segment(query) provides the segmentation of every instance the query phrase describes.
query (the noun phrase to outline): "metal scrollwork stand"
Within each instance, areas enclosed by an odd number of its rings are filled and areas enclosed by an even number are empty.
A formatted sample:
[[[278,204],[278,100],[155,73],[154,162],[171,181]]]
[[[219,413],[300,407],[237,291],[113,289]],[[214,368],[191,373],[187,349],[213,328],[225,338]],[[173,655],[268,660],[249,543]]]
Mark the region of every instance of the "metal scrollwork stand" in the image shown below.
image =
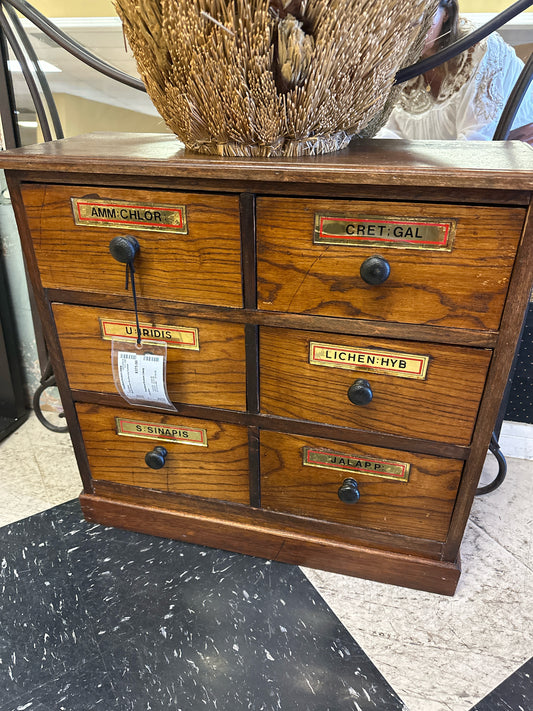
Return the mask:
[[[51,421],[51,416],[46,415],[46,409],[42,407],[41,399],[44,393],[49,389],[56,387],[56,380],[52,368],[50,360],[48,360],[43,373],[40,384],[33,396],[33,408],[39,422],[45,427],[53,432],[64,433],[68,431],[68,426],[56,424]],[[60,420],[65,418],[59,399],[58,399],[59,411],[57,416]]]
[[[15,10],[21,13],[53,41],[81,61],[108,77],[141,91],[146,91],[143,83],[103,61],[67,35],[25,0],[0,0],[0,31],[20,63],[24,78],[30,91],[45,141],[49,141],[63,136],[61,125],[52,95],[43,72],[39,70],[37,59],[28,37],[16,15]],[[396,76],[396,83],[402,83],[423,73],[451,59],[483,39],[533,4],[530,0],[519,0],[481,27],[435,54],[399,71]],[[518,107],[533,78],[533,54],[529,59],[512,92],[503,112],[493,140],[506,140]],[[0,92],[8,101],[0,99],[0,115],[7,147],[11,148],[19,144],[12,91]],[[67,426],[54,425],[45,417],[41,408],[41,396],[47,389],[55,386],[55,378],[49,360],[44,369],[40,385],[33,398],[33,405],[39,421],[51,431],[67,432]],[[489,451],[495,456],[499,466],[498,474],[490,484],[477,488],[476,495],[486,494],[500,486],[506,475],[507,465],[498,443],[499,430],[504,414],[501,409],[497,426],[492,435]],[[3,74],[0,78],[0,85],[10,89],[10,78],[7,70],[6,51],[3,55]],[[41,99],[41,92],[45,101]]]

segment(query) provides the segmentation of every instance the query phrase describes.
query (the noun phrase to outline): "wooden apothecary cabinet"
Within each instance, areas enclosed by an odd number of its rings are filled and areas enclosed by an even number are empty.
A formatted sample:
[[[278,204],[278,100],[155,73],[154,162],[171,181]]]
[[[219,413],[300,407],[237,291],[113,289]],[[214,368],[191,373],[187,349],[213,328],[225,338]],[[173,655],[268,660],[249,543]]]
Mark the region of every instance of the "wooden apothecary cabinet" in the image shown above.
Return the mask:
[[[525,143],[362,141],[337,154],[301,159],[222,159],[186,154],[171,135],[96,134],[10,151],[2,155],[27,261],[83,481],[82,507],[87,520],[446,594],[454,593],[459,576],[459,549],[531,290],[533,238],[531,209],[533,152]],[[146,335],[168,342],[167,387],[177,413],[127,405],[114,388],[106,324],[135,324],[131,291],[126,291],[124,266],[111,257],[109,242],[118,235],[135,237],[140,247],[135,262],[139,317]],[[144,455],[163,443],[166,454],[154,469]],[[194,333],[196,348],[179,347],[184,333]]]

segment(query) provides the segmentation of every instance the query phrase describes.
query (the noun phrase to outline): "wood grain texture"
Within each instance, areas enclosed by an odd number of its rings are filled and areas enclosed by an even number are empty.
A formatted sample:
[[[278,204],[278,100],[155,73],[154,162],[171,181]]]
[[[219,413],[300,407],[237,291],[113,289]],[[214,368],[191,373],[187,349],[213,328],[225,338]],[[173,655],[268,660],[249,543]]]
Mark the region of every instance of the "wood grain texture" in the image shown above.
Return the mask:
[[[309,519],[280,512],[227,502],[223,502],[212,499],[200,499],[172,492],[165,492],[99,480],[94,482],[94,494],[105,499],[149,507],[162,508],[187,514],[223,517],[226,521],[244,525],[253,525],[301,535],[310,535]],[[443,546],[440,542],[349,525],[315,519],[312,522],[312,534],[339,543],[348,542],[354,546],[373,547],[398,553],[409,553],[440,561]]]
[[[246,358],[246,366],[247,410],[252,413],[257,413],[259,410],[259,363],[258,340],[258,327],[247,323],[245,328]]]
[[[437,205],[300,199],[258,198],[257,203],[258,264],[258,308],[262,309],[414,324],[424,324],[485,330],[498,328],[517,246],[526,213],[520,208],[465,207],[454,205]],[[313,243],[314,213],[342,215],[374,215],[407,218],[419,217],[439,220],[458,219],[457,231],[452,252],[446,252],[380,247],[349,247]],[[386,282],[377,286],[367,285],[358,273],[363,260],[377,254],[389,260],[391,272]]]
[[[24,207],[18,184],[11,175],[5,175],[19,231],[26,269],[32,286],[36,304],[46,344],[53,369],[71,439],[74,447],[74,451],[85,493],[92,493],[93,489],[89,466],[78,421],[72,394],[69,386],[61,350],[49,302],[43,290],[32,244],[32,240],[25,218]]]
[[[199,351],[174,348],[167,348],[167,388],[170,399],[179,403],[187,403],[225,409],[246,410],[245,327],[240,324],[221,323],[211,320],[179,318],[143,312],[138,315],[141,323],[199,329]],[[116,393],[111,364],[111,341],[102,339],[99,319],[122,320],[135,324],[134,312],[74,306],[66,304],[53,304],[53,310],[71,388],[107,393]]]
[[[419,438],[464,444],[470,443],[492,351],[431,344],[326,334],[320,332],[302,331],[262,327],[260,333],[261,412],[273,415]],[[425,355],[430,357],[426,380],[416,380],[360,369],[351,370],[335,367],[326,367],[309,363],[310,341],[351,348],[387,351],[402,354]],[[367,380],[372,387],[373,399],[366,405],[354,405],[348,398],[348,389],[359,378]]]
[[[447,560],[453,560],[460,548],[487,451],[498,414],[514,356],[518,347],[518,340],[533,286],[533,202],[528,211],[528,215],[518,252],[508,296],[502,319],[502,327],[498,344],[487,376],[486,393],[481,405],[471,451],[465,467],[465,474],[461,483],[446,545],[444,555]]]
[[[261,452],[262,507],[269,509],[314,518],[437,540],[445,540],[463,466],[463,462],[347,443],[263,431],[260,436]],[[409,482],[395,481],[356,473],[302,465],[302,447],[311,447],[361,458],[394,461],[411,464]],[[360,500],[355,504],[347,504],[340,501],[337,491],[347,477],[353,477],[359,484]]]
[[[179,404],[179,411],[182,416],[203,419],[211,419],[222,422],[283,432],[308,435],[377,446],[383,446],[401,450],[464,460],[468,458],[470,447],[439,441],[424,440],[346,427],[341,427],[268,415],[218,409],[209,407]],[[72,395],[76,402],[84,402],[90,404],[100,404],[112,407],[139,409],[135,406],[129,405],[118,393],[110,394],[87,391],[73,390]]]
[[[244,303],[244,307],[250,309],[255,309],[257,304],[256,265],[256,232],[255,195],[250,193],[242,193],[239,198],[241,223],[242,257],[242,272]]]
[[[484,143],[482,159],[478,142],[383,140],[354,140],[346,150],[324,155],[295,158],[221,158],[217,156],[204,156],[184,150],[172,135],[101,132],[69,138],[63,141],[29,146],[1,154],[2,167],[19,170],[46,171],[67,171],[71,173],[116,175],[127,185],[130,176],[141,177],[152,175],[196,179],[203,184],[210,180],[218,181],[220,190],[225,181],[236,180],[264,183],[354,184],[405,187],[412,186],[493,189],[497,186],[500,191],[532,190],[531,147],[517,141]]]
[[[130,234],[138,240],[141,249],[135,259],[136,284],[139,295],[145,298],[164,298],[192,303],[204,303],[223,306],[242,307],[240,228],[238,199],[234,196],[191,194],[124,189],[50,186],[26,184],[21,187],[43,285],[49,287],[125,295],[125,265],[114,260],[109,253],[109,240],[121,234]],[[130,230],[126,224],[124,230],[74,225],[70,197],[82,198],[89,195],[103,199],[131,201],[159,205],[186,205],[189,230],[187,235],[137,230]]]
[[[250,500],[249,493],[248,437],[246,428],[228,424],[193,419],[153,412],[109,409],[101,406],[78,403],[76,407],[84,439],[93,479],[111,481],[129,485],[247,504]],[[115,417],[139,420],[173,428],[187,427],[202,428],[207,431],[207,447],[151,439],[117,435]],[[151,469],[144,461],[145,455],[158,445],[164,446],[169,451],[164,465],[161,469]]]
[[[22,182],[48,183],[52,181],[59,185],[80,185],[100,187],[104,184],[108,187],[152,189],[157,190],[177,190],[187,192],[207,191],[217,193],[222,189],[227,193],[264,194],[266,186],[269,194],[320,197],[355,199],[375,199],[377,189],[371,184],[338,182],[332,183],[323,182],[326,171],[322,173],[322,179],[309,182],[300,182],[296,179],[289,182],[282,178],[278,183],[252,178],[229,179],[215,176],[202,178],[187,176],[183,173],[164,175],[147,174],[143,175],[103,173],[96,174],[84,171],[59,172],[34,169],[9,172]],[[458,188],[453,185],[446,185],[446,191],[441,186],[421,185],[422,181],[409,184],[380,185],[378,199],[423,202],[470,204],[520,205],[527,207],[530,197],[529,191],[510,184],[503,190],[492,187],[477,188],[472,185]]]
[[[86,520],[134,531],[196,543],[289,563],[303,565],[441,594],[454,595],[460,572],[459,563],[445,563],[412,555],[407,555],[356,546],[345,542],[336,542],[311,534],[290,534],[262,526],[254,526],[253,522],[239,525],[228,521],[222,516],[194,515],[158,508],[111,501],[97,496],[83,495],[80,500]]]
[[[254,507],[260,507],[261,503],[261,486],[259,460],[259,430],[255,427],[248,427],[249,468],[250,474],[250,504]]]
[[[319,330],[330,333],[340,333],[405,339],[415,341],[423,341],[492,348],[498,343],[498,331],[484,331],[410,324],[407,329],[405,324],[385,322],[367,321],[345,318],[336,318],[279,312],[259,311],[252,309],[234,309],[201,305],[192,306],[184,303],[159,300],[139,299],[138,303],[141,310],[149,310],[162,314],[166,313],[194,318],[216,319],[221,322],[241,323]],[[46,289],[48,297],[51,302],[67,302],[75,304],[129,309],[131,305],[131,295],[118,296],[54,289]]]
[[[186,154],[170,135],[97,134],[2,153],[32,280],[39,293],[40,308],[86,489],[82,502],[87,518],[113,525],[452,595],[459,575],[458,551],[531,284],[533,220],[518,241],[533,188],[531,147],[524,144],[359,141],[337,154],[305,158],[227,159]],[[124,289],[124,268],[108,255],[108,243],[120,230],[74,227],[69,198],[97,194],[105,198],[188,206],[191,232],[186,236],[131,231],[142,244],[136,271],[140,308],[152,323],[187,324],[199,320],[209,325],[207,351],[193,363],[183,351],[173,373],[180,413],[169,415],[124,406],[115,391],[99,384],[101,361],[79,344],[80,314],[115,309],[122,315],[131,308],[131,292]],[[368,214],[459,219],[452,252],[421,252],[383,247],[366,249],[313,245],[313,218],[316,208],[336,214],[355,203]],[[426,381],[308,365],[307,333],[320,343],[369,345],[432,356]],[[409,483],[357,475],[363,499],[353,507],[339,503],[337,489],[343,473],[302,466],[301,445],[318,443],[333,451],[412,463]],[[211,448],[171,443],[163,470],[149,470],[143,456],[158,442],[116,436],[113,414],[206,427]],[[391,262],[392,276],[381,287],[368,287],[358,276],[361,261],[378,252]],[[375,398],[356,421],[345,391],[357,376],[371,381]],[[76,363],[78,385],[71,390],[62,358]],[[59,343],[49,300],[57,301],[57,324],[69,313]],[[94,331],[80,338],[103,343]],[[17,185],[24,184],[24,207]]]

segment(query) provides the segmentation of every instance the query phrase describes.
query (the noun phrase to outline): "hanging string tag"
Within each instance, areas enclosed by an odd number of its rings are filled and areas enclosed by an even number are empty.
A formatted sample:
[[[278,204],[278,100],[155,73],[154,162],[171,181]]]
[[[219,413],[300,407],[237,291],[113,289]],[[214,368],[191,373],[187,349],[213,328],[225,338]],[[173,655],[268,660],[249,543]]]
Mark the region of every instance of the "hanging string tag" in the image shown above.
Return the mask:
[[[137,239],[127,236],[121,236],[110,241],[110,251],[116,260],[125,264],[125,289],[128,290],[131,282],[136,328],[136,337],[128,339],[120,338],[113,338],[111,352],[112,369],[115,386],[120,395],[130,404],[177,412],[176,408],[169,399],[166,384],[167,342],[142,340],[142,334],[139,321],[135,276],[134,259],[139,247]]]
[[[132,292],[134,307],[136,325],[137,333],[137,345],[140,346],[141,344],[141,331],[139,323],[137,300],[136,288],[135,283],[135,271],[133,261],[133,259],[126,264],[126,278],[125,289],[128,290],[129,286],[129,282],[131,279]]]

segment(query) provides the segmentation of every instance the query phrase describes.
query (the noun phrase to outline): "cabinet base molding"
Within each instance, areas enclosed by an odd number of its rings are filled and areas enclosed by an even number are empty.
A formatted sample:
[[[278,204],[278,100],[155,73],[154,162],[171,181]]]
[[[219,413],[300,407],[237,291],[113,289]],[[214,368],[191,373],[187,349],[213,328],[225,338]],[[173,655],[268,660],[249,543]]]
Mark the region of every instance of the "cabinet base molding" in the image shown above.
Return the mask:
[[[286,563],[305,566],[420,590],[451,596],[455,593],[460,574],[460,561],[452,563],[332,541],[326,538],[286,532],[266,525],[247,524],[232,522],[215,515],[198,515],[161,508],[116,501],[90,494],[81,494],[80,500],[84,517],[88,521],[123,529],[227,550]]]

